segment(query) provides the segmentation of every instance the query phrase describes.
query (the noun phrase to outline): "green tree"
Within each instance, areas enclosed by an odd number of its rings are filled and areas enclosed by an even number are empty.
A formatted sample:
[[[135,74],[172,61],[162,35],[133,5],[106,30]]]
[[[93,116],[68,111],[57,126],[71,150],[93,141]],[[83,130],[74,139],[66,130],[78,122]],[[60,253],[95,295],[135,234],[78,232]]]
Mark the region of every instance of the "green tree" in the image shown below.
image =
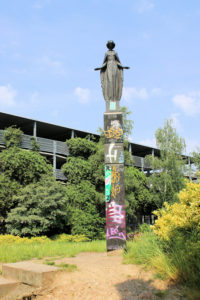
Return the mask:
[[[200,149],[197,149],[196,153],[195,150],[192,154],[193,159],[195,167],[196,167],[196,173],[197,177],[200,177]]]
[[[72,234],[85,234],[88,238],[92,239],[101,238],[104,230],[105,224],[105,217],[100,216],[100,211],[99,207],[104,203],[104,196],[102,200],[102,195],[95,190],[95,186],[90,182],[86,180],[82,180],[79,184],[72,184],[68,183],[66,190],[67,205],[67,209],[69,216],[69,220],[68,224]]]
[[[80,156],[86,158],[87,158],[91,155],[96,152],[96,150],[97,146],[95,142],[92,141],[87,139],[87,138],[75,138],[67,140],[67,143],[70,154],[71,155],[75,157]]]
[[[23,137],[23,132],[18,128],[15,127],[17,126],[11,126],[7,128],[3,131],[3,137],[2,139],[5,144],[6,148],[15,147],[19,147],[22,141]]]
[[[42,176],[39,182],[28,185],[21,190],[20,195],[13,197],[13,201],[18,203],[16,207],[9,212],[6,220],[6,224],[7,232],[14,235],[31,237],[29,236],[47,235],[51,235],[65,231],[66,227],[67,219],[66,205],[65,192],[65,188],[62,184],[58,182],[52,177],[46,176]]]
[[[123,118],[123,127],[124,135],[125,139],[129,139],[127,138],[131,135],[134,123],[134,121],[130,119],[129,118],[129,117],[131,113],[126,106],[122,106],[121,108],[120,106],[120,111],[122,112]]]
[[[147,178],[144,173],[140,172],[139,170],[132,166],[126,166],[125,169],[125,189],[126,211],[126,215],[127,231],[130,231],[134,229],[134,226],[137,222],[137,217],[141,215],[149,215],[155,207],[154,202],[152,195],[149,190],[148,186],[148,182]]]
[[[14,195],[18,195],[20,193],[21,185],[17,182],[13,180],[12,180],[4,174],[0,174],[0,233],[5,233],[5,220],[7,216],[7,213],[16,205],[16,201],[13,198]]]
[[[3,173],[12,180],[15,180],[21,184],[26,185],[39,180],[42,174],[47,174],[51,175],[52,167],[48,164],[46,159],[38,153],[34,151],[28,151],[14,146],[4,150],[0,154],[0,168]]]
[[[154,174],[149,178],[150,189],[154,196],[155,202],[158,208],[162,206],[165,201],[169,202],[173,202],[177,200],[177,194],[185,185],[184,175],[183,172],[184,162],[182,156],[183,152],[185,149],[185,143],[183,138],[178,136],[176,129],[172,125],[172,120],[167,120],[164,125],[164,127],[157,130],[155,134],[157,147],[160,149],[160,157],[156,157],[148,156],[147,160],[152,166]]]

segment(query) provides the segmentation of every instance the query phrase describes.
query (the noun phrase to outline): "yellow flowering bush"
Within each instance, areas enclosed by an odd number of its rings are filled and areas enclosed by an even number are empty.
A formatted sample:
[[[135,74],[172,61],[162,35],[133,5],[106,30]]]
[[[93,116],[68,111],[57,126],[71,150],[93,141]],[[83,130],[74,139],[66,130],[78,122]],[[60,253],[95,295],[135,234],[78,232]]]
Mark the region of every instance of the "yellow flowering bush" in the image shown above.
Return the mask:
[[[0,244],[3,243],[15,243],[19,244],[22,243],[41,243],[46,242],[51,240],[45,236],[35,237],[28,238],[26,237],[21,237],[8,234],[6,235],[0,235]]]
[[[28,238],[26,237],[21,237],[8,234],[6,235],[0,235],[0,244],[6,243],[18,243],[16,244],[25,243],[38,243],[51,242],[52,240],[45,236],[35,237]],[[55,241],[62,242],[82,242],[89,241],[89,239],[84,235],[75,235],[61,234],[56,236],[52,239]]]
[[[61,234],[57,236],[56,236],[55,240],[61,242],[82,242],[89,241],[89,239],[84,235],[71,235],[65,234]]]
[[[192,231],[196,232],[200,239],[200,183],[188,182],[187,181],[186,188],[179,192],[178,196],[180,201],[171,205],[167,203],[164,204],[164,209],[159,210],[154,212],[158,217],[153,227],[154,232],[160,237],[165,240],[169,240],[171,233],[177,230],[181,231],[185,234]]]

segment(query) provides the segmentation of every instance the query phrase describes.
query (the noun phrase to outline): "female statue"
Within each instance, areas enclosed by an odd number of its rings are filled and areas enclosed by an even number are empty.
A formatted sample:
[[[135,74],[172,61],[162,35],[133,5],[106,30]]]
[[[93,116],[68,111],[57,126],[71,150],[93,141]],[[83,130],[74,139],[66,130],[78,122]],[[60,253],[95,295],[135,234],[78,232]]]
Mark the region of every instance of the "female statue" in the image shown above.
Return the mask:
[[[107,45],[108,50],[105,55],[102,67],[98,68],[95,68],[95,71],[100,70],[101,79],[101,83],[104,99],[107,101],[118,101],[121,99],[123,83],[123,69],[129,69],[129,67],[124,67],[122,66],[117,53],[113,50],[116,44],[112,41],[108,41],[106,47]]]

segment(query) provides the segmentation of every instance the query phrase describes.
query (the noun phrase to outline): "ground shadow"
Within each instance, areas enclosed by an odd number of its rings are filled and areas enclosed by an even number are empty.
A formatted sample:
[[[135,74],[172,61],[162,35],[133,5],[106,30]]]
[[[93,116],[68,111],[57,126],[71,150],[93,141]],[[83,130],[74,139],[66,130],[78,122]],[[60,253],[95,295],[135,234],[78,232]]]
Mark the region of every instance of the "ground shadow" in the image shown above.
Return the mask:
[[[125,281],[116,285],[115,286],[117,290],[121,296],[121,300],[161,300],[159,299],[168,300],[186,300],[186,299],[183,295],[183,294],[179,288],[175,286],[171,286],[167,289],[163,290],[157,289],[152,285],[153,280],[143,281],[145,280],[137,279],[129,279]]]

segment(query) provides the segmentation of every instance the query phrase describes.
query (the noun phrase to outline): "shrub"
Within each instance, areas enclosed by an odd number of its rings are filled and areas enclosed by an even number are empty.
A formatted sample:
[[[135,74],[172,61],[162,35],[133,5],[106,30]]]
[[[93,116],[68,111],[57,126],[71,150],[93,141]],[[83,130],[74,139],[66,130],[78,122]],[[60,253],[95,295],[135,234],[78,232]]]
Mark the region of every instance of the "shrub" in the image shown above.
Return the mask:
[[[4,235],[0,235],[0,244],[11,244],[15,243],[19,244],[32,243],[42,243],[50,241],[50,239],[45,236],[35,237],[31,237],[31,238],[16,236],[8,234]]]
[[[71,235],[63,233],[64,234],[57,235],[53,237],[53,240],[60,242],[85,242],[90,240],[84,235]]]
[[[13,198],[18,203],[17,207],[11,210],[7,217],[6,224],[7,232],[14,235],[22,236],[26,237],[42,235],[50,235],[54,234],[58,232],[63,232],[65,229],[67,219],[65,193],[65,189],[61,183],[57,182],[52,177],[44,176],[41,181],[35,184],[31,184],[22,189],[20,195]]]
[[[179,194],[179,202],[175,203],[171,205],[167,203],[164,204],[164,209],[159,210],[154,212],[158,217],[153,228],[154,232],[159,236],[165,240],[170,240],[175,233],[183,236],[187,236],[192,234],[196,236],[196,239],[199,239],[200,231],[200,184],[191,182],[187,182],[185,190],[184,188]]]
[[[5,144],[6,148],[9,148],[15,146],[15,147],[19,147],[22,141],[23,136],[23,132],[18,128],[15,127],[17,126],[13,126],[6,128],[3,133],[3,141]]]
[[[67,209],[69,216],[69,224],[72,235],[84,235],[90,239],[97,238],[101,238],[104,227],[105,218],[102,218],[99,213],[99,208],[102,202],[102,195],[96,192],[95,188],[89,181],[83,180],[78,184],[68,184],[66,189]],[[103,204],[104,202],[104,196],[103,198]]]
[[[9,177],[2,173],[1,175],[0,173],[0,218],[6,218],[7,214],[10,210],[10,209],[14,207],[15,201],[13,200],[13,196],[18,194],[20,190],[21,186],[18,182],[15,181],[10,179]]]
[[[67,139],[67,143],[69,150],[70,154],[73,156],[78,157],[76,156],[81,156],[85,158],[87,158],[91,155],[95,153],[97,149],[97,146],[95,142],[86,139],[80,138],[76,138],[68,140]]]
[[[162,210],[155,212],[158,217],[153,228],[154,232],[164,241],[167,254],[173,264],[177,270],[177,279],[189,285],[199,287],[200,267],[200,255],[199,257],[200,249],[200,184],[191,182],[187,182],[185,190],[184,188],[179,194],[179,202],[172,205],[165,203],[165,207]]]
[[[62,166],[62,170],[66,175],[68,179],[68,182],[75,184],[77,184],[81,182],[83,180],[91,180],[92,172],[92,168],[89,162],[80,157],[68,157],[65,164]]]
[[[2,172],[11,179],[19,182],[20,184],[25,185],[29,184],[33,182],[37,182],[43,174],[51,174],[52,167],[48,164],[46,159],[37,152],[24,150],[16,147],[14,147],[4,150],[0,154],[0,167]]]

